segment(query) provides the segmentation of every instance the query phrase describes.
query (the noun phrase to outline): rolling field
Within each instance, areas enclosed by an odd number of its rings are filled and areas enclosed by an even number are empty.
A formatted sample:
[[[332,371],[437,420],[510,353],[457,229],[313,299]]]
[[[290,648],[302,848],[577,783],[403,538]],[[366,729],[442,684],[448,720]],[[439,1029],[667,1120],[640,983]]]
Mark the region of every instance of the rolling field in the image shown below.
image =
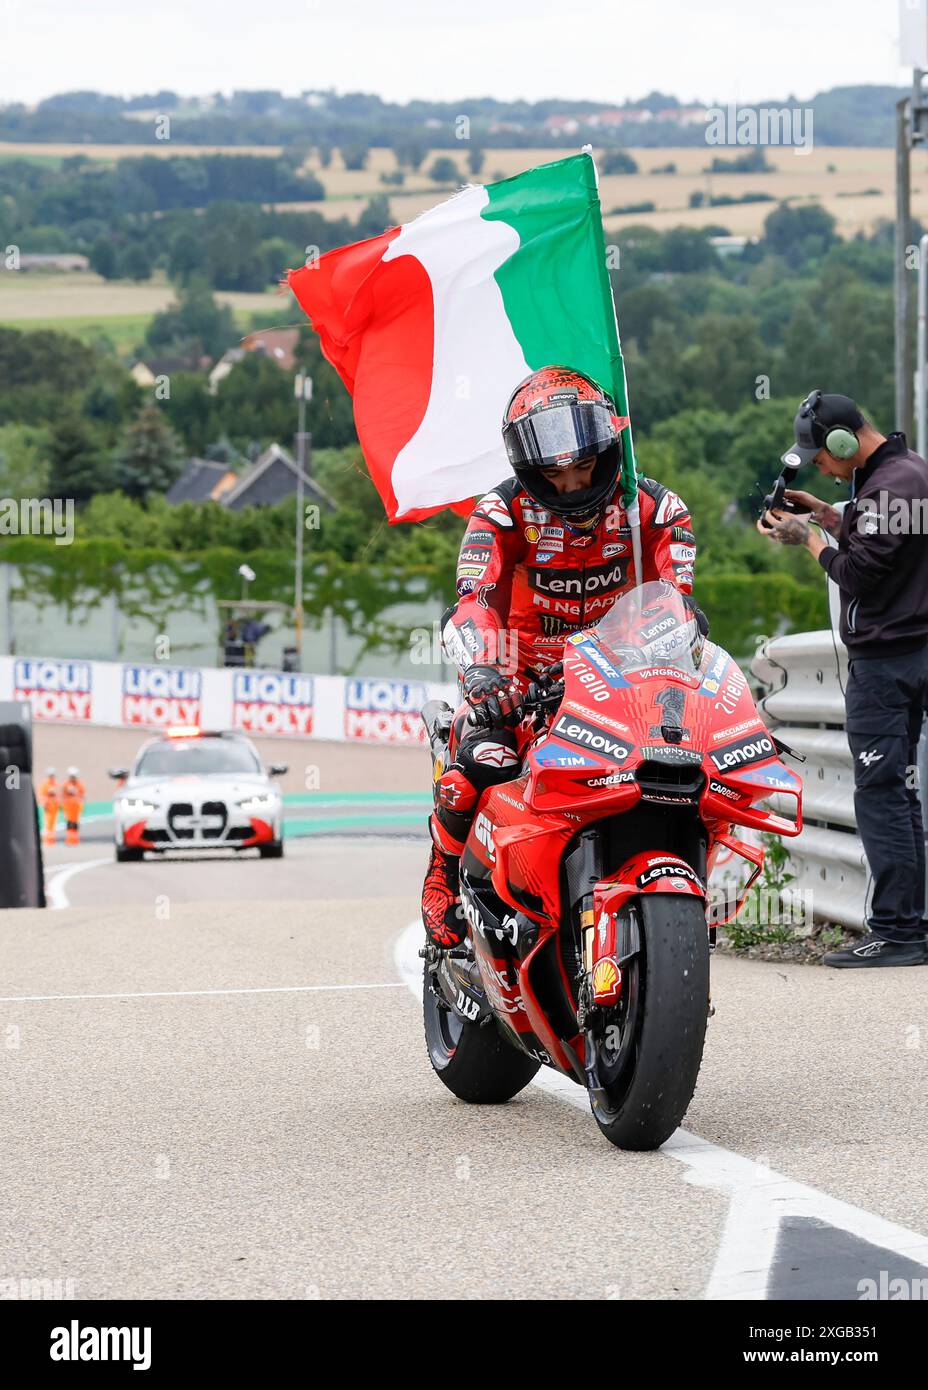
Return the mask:
[[[695,227],[720,224],[739,234],[757,235],[775,202],[690,209],[689,196],[697,191],[709,196],[767,193],[776,201],[786,198],[818,200],[836,217],[842,236],[871,230],[880,220],[893,217],[894,152],[889,148],[814,146],[808,154],[784,147],[765,147],[770,173],[706,175],[705,170],[714,157],[730,160],[745,152],[742,147],[701,145],[693,147],[629,150],[640,167],[637,175],[603,175],[600,190],[607,228],[614,231],[633,222],[661,229],[676,225]],[[370,197],[387,194],[394,221],[407,221],[447,196],[451,189],[436,186],[425,174],[437,156],[450,156],[458,167],[462,181],[469,178],[466,141],[458,149],[430,151],[416,173],[408,171],[401,190],[382,184],[379,176],[398,167],[391,149],[373,148],[364,170],[347,170],[337,150],[328,168],[321,166],[314,152],[304,166],[321,179],[327,193],[324,201],[274,204],[277,208],[320,212],[329,218],[356,217]],[[281,146],[198,146],[155,140],[135,145],[21,144],[0,141],[0,158],[27,157],[51,161],[80,153],[105,162],[148,154],[161,158],[218,154],[278,156]],[[492,181],[573,152],[578,147],[566,139],[560,146],[525,149],[487,149],[479,180]],[[928,164],[923,153],[913,155],[913,215],[928,220]],[[656,204],[652,213],[619,214],[614,209],[647,201]],[[675,175],[655,174],[654,169],[669,163],[677,165]]]
[[[149,282],[107,281],[92,272],[20,274],[5,271],[0,274],[0,325],[26,330],[61,329],[87,342],[103,335],[109,338],[117,352],[129,352],[140,342],[153,315],[166,309],[176,298],[175,290],[161,273]],[[215,298],[221,303],[230,305],[243,332],[248,330],[253,313],[280,313],[282,323],[287,321],[287,300],[270,290],[267,294],[217,291]]]
[[[631,151],[641,172],[631,175],[602,175],[599,187],[607,237],[635,224],[663,230],[676,226],[725,228],[734,235],[759,236],[766,218],[782,199],[818,202],[835,217],[841,236],[872,232],[880,222],[894,219],[893,154],[891,149],[815,147],[806,155],[787,148],[766,147],[770,172],[749,174],[705,173],[713,158],[731,160],[744,152],[736,147],[703,146]],[[94,274],[0,274],[0,323],[21,328],[62,327],[87,341],[106,333],[118,352],[129,352],[142,339],[148,321],[175,300],[173,289],[160,271],[150,282],[108,282]],[[457,151],[432,151],[399,191],[380,183],[379,175],[397,167],[392,150],[373,149],[365,170],[346,170],[337,152],[325,169],[313,153],[306,166],[323,181],[327,197],[322,201],[273,204],[280,210],[319,212],[329,218],[357,218],[371,197],[387,194],[390,209],[388,224],[407,222],[451,195],[453,187],[436,185],[423,173],[438,155],[451,155],[465,180],[467,147]],[[215,153],[278,155],[281,147],[199,147],[160,141],[132,146],[18,145],[0,142],[0,158],[24,157],[51,162],[79,152],[104,161],[148,153],[161,157]],[[570,153],[574,146],[556,148],[487,150],[479,180],[492,181]],[[271,290],[262,294],[219,292],[216,299],[231,306],[243,331],[249,329],[251,313],[280,311],[281,323],[287,322],[287,301]],[[912,215],[928,223],[928,166],[924,153],[913,155]],[[695,192],[707,198],[763,192],[771,201],[691,208],[688,203]],[[654,211],[621,213],[616,209],[653,202]],[[674,175],[653,172],[668,163],[677,166]]]

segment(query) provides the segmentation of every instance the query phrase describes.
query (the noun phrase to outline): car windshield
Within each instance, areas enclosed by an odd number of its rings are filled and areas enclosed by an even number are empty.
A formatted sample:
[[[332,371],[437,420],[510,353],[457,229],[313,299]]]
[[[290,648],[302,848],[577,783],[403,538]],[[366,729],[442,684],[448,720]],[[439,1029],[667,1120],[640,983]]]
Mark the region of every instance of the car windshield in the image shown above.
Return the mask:
[[[680,594],[668,581],[652,581],[621,596],[591,632],[604,651],[608,652],[619,671],[658,665],[674,668],[693,675],[701,657],[701,640],[697,624],[687,609]]]
[[[134,771],[135,777],[165,776],[254,774],[261,771],[261,765],[253,751],[244,742],[213,739],[191,739],[159,742],[143,752]]]

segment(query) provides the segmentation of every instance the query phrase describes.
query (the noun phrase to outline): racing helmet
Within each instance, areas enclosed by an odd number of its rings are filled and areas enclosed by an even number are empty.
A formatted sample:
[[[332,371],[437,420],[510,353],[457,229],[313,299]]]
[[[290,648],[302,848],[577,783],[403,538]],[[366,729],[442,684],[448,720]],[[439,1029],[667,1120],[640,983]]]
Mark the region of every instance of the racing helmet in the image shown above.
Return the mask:
[[[513,391],[503,416],[502,435],[510,465],[523,488],[546,510],[566,520],[582,524],[594,518],[614,493],[623,457],[621,434],[629,419],[616,416],[614,401],[591,377],[565,366],[546,366],[531,373]],[[554,484],[545,479],[541,470],[592,458],[596,461],[589,487],[566,494],[559,494]]]

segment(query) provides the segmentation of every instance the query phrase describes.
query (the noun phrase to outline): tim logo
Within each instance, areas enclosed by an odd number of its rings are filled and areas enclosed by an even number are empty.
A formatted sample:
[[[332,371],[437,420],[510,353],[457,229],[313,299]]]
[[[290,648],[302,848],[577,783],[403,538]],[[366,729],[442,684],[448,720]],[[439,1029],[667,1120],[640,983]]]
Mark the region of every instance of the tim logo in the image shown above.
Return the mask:
[[[311,675],[241,671],[233,675],[233,727],[258,734],[284,734],[308,736],[313,733],[313,681]]]
[[[414,744],[424,744],[428,740],[420,715],[428,697],[427,688],[423,682],[401,682],[371,679],[347,680],[345,692],[345,737],[350,740]]]
[[[201,715],[201,672],[196,669],[125,665],[122,669],[122,715],[124,724],[157,727],[176,725],[199,726]]]
[[[13,699],[20,701],[29,701],[35,720],[89,721],[91,713],[92,671],[90,663],[77,661],[24,659],[15,660]]]

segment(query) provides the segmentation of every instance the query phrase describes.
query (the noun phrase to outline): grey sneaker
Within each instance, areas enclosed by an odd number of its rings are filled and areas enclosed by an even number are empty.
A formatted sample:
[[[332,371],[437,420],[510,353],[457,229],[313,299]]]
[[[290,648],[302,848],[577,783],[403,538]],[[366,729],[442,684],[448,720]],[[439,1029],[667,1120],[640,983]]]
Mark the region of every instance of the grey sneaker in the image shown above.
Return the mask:
[[[924,939],[903,943],[893,943],[868,931],[860,940],[841,949],[827,954],[823,957],[823,964],[835,968],[867,968],[908,966],[928,963],[928,950]]]

